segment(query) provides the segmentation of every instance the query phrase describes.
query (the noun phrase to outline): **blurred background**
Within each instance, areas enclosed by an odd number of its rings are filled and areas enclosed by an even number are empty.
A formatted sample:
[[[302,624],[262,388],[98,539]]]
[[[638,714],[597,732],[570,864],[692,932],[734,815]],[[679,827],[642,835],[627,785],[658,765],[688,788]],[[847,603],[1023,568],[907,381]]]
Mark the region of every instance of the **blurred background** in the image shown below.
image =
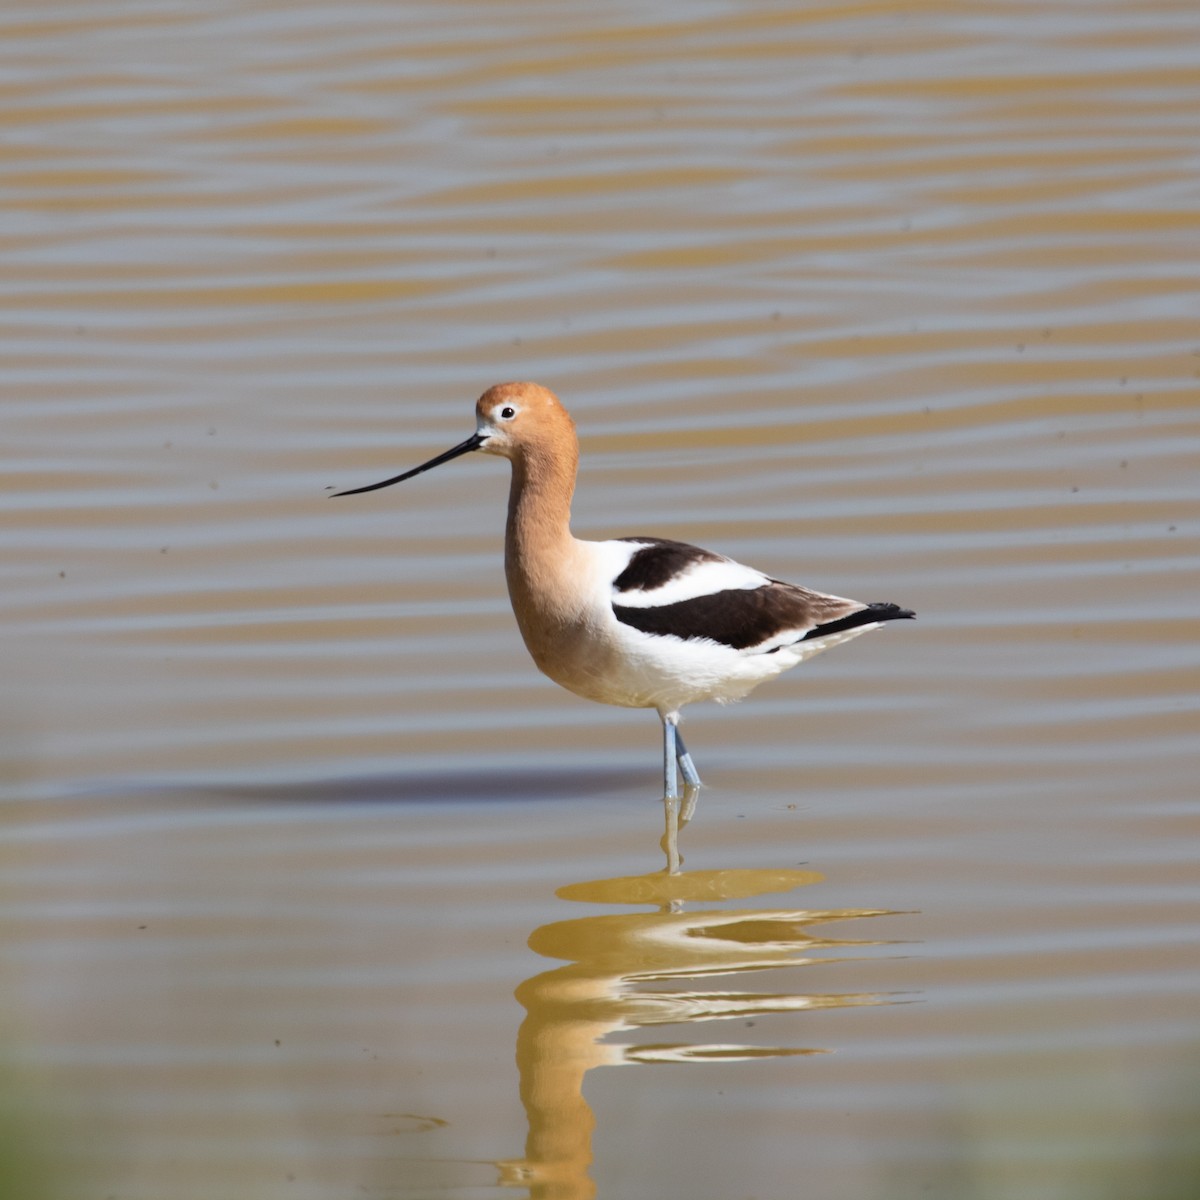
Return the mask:
[[[1190,0],[682,3],[65,0],[52,6],[12,1],[0,13],[0,572],[0,1060],[0,1191],[25,1200],[337,1200],[342,1197],[729,1198],[1181,1198],[1197,1192],[1197,751],[1200,738],[1200,9]],[[487,385],[525,377],[553,388],[577,418],[584,456],[574,520],[580,537],[656,534],[694,541],[817,589],[915,607],[920,617],[824,655],[731,709],[690,709],[686,736],[707,786],[681,841],[684,875],[663,876],[660,734],[655,714],[593,706],[557,690],[526,659],[501,571],[507,464],[473,455],[396,489],[328,503],[325,492],[390,476],[465,438]]]

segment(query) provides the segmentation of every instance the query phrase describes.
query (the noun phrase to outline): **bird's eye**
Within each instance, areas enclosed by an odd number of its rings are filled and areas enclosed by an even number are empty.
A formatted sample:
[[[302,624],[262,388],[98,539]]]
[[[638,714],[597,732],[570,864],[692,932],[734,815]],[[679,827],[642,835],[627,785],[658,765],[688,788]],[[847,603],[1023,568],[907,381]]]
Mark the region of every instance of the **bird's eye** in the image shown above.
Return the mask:
[[[505,420],[512,419],[516,414],[516,409],[510,406],[505,406],[500,413],[500,417]]]

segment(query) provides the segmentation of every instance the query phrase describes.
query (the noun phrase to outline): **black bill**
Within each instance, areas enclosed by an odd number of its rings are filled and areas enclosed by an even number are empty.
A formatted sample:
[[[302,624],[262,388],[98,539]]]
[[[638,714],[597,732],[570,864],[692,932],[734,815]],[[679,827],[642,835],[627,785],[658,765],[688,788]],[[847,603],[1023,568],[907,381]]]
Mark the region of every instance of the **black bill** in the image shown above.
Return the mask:
[[[364,493],[384,488],[408,479],[459,456],[477,449],[486,441],[485,437],[477,432],[461,443],[419,466],[399,475],[374,484],[334,493],[328,498]]]

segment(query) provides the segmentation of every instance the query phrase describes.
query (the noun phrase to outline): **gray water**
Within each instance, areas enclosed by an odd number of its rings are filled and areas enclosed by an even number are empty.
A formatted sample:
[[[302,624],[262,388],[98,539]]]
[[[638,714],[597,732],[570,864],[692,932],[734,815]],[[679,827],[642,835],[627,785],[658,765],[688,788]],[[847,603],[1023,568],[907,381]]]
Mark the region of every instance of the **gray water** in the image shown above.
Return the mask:
[[[234,3],[9,5],[0,16],[0,337],[3,341],[0,760],[4,922],[0,1046],[38,1167],[13,1159],[25,1194],[146,1200],[396,1197],[812,1198],[1190,1196],[1182,1135],[1195,1095],[1200,377],[1198,143],[1200,15],[1192,4],[563,5]],[[686,733],[707,785],[681,841],[684,879],[664,878],[658,721],[568,697],[533,670],[509,612],[501,564],[507,466],[470,457],[390,491],[328,503],[325,492],[395,474],[466,437],[478,393],[510,378],[536,378],[562,396],[582,434],[575,532],[595,538],[646,532],[694,541],[818,589],[915,607],[920,618],[834,650],[732,707],[689,709]]]

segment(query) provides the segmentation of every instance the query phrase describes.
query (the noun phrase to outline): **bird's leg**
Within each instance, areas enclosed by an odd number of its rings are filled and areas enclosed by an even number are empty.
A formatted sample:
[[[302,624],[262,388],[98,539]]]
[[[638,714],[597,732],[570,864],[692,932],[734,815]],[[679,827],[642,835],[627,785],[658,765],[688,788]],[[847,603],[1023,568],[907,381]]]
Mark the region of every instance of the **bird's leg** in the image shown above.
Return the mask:
[[[677,768],[676,724],[677,716],[673,714],[662,714],[664,737],[664,795],[666,799],[678,799]]]
[[[679,797],[678,774],[682,774],[685,786],[686,798],[690,800],[689,817],[695,802],[694,794],[701,782],[692,758],[677,728],[679,712],[660,712],[664,735],[664,793],[667,798]]]
[[[699,793],[699,788],[689,784],[685,784],[679,815],[679,825],[681,830],[691,821],[695,814],[697,798]]]
[[[667,865],[666,869],[668,874],[680,874],[681,860],[678,847],[678,839],[680,824],[680,800],[676,797],[664,796],[665,832],[661,845],[666,855]]]
[[[690,789],[697,788],[702,784],[691,756],[686,747],[681,735],[676,728],[676,749],[679,766],[686,785]]]

